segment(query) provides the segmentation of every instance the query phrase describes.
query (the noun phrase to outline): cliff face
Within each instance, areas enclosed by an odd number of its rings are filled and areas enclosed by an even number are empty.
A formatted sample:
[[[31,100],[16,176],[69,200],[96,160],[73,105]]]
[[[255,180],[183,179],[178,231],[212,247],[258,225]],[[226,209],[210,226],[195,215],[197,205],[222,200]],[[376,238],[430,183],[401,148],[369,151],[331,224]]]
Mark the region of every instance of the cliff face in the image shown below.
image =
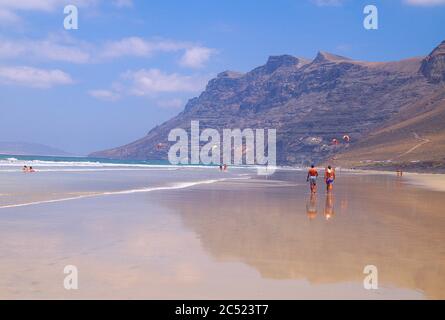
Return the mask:
[[[167,137],[171,129],[178,128],[189,129],[191,120],[200,120],[201,129],[210,128],[220,129],[227,128],[277,129],[277,159],[279,164],[303,164],[311,162],[321,162],[350,147],[350,144],[331,145],[334,138],[341,140],[345,134],[350,135],[352,144],[362,140],[370,133],[395,117],[404,106],[432,94],[440,88],[445,68],[443,64],[443,44],[425,59],[415,58],[396,62],[376,63],[357,61],[329,53],[320,52],[313,61],[297,58],[288,55],[271,57],[266,64],[245,74],[229,71],[224,72],[209,82],[205,91],[198,97],[190,100],[183,111],[179,115],[150,131],[146,137],[125,146],[92,154],[96,157],[131,159],[167,159],[168,147],[160,149],[156,146],[161,143],[168,146]]]
[[[433,172],[445,172],[445,88],[412,104],[406,106],[384,126],[373,132],[343,152],[335,156],[335,160],[330,162],[338,165],[359,168],[400,169]]]
[[[432,82],[437,83],[445,81],[445,41],[443,41],[430,55],[425,58],[423,62],[421,67],[421,71],[425,77],[426,77]]]

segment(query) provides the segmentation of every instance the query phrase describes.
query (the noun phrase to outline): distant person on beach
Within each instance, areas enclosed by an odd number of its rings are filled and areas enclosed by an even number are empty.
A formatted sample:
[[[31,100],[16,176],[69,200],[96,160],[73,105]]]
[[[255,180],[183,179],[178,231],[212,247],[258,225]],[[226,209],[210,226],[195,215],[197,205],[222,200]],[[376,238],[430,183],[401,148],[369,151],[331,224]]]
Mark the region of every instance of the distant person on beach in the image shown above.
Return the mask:
[[[308,181],[310,183],[310,187],[311,193],[316,193],[317,189],[316,182],[317,182],[317,178],[319,175],[314,165],[311,165],[311,167],[308,172],[307,177],[307,183]]]
[[[223,166],[221,165],[219,165],[219,169],[222,173],[223,170]]]
[[[227,164],[224,164],[223,169],[225,171],[227,171],[228,167]]]
[[[327,189],[328,192],[332,190],[333,188],[333,184],[336,178],[335,170],[330,166],[328,166],[325,171],[325,178]]]

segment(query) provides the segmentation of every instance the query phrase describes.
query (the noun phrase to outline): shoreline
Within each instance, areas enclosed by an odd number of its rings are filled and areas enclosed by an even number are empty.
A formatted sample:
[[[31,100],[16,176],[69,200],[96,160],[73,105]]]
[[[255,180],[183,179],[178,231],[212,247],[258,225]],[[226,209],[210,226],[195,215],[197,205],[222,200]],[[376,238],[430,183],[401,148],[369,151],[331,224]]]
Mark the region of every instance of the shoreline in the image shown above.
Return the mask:
[[[387,175],[402,179],[405,178],[407,183],[413,186],[434,191],[445,192],[445,173],[437,173],[415,172],[403,172],[403,176],[397,176],[395,171],[384,170],[366,169],[349,169],[341,168],[339,172],[344,172],[364,174],[372,174]]]
[[[214,170],[217,166],[164,165],[156,163],[123,163],[91,162],[92,158],[77,158],[85,161],[74,162],[66,162],[67,158],[60,156],[60,161],[45,159],[35,159],[39,163],[35,163],[37,170],[43,173],[55,171],[68,172],[101,171],[145,170],[147,169],[154,170],[172,170],[187,169],[191,168],[196,169],[201,169]],[[338,172],[343,172],[363,174],[379,174],[396,176],[396,171],[400,169],[404,171],[404,177],[406,182],[414,186],[435,191],[445,192],[445,169],[438,166],[435,168],[423,168],[417,164],[407,164],[412,167],[406,167],[402,164],[398,165],[378,166],[373,165],[369,166],[347,167],[343,167],[334,163],[334,167],[336,167]],[[23,162],[30,161],[23,159],[0,164],[0,167],[9,168],[3,172],[19,172]],[[284,165],[275,167],[277,171],[290,171],[297,172],[304,171],[308,168],[288,165]],[[229,169],[242,170],[257,170],[259,166],[239,166],[235,165],[229,167]],[[325,169],[321,166],[316,166],[321,171]],[[11,167],[18,168],[11,171]],[[15,156],[13,155],[3,155],[6,156]]]
[[[435,161],[424,161],[422,162],[416,162],[408,163],[404,162],[398,163],[386,162],[378,162],[373,164],[369,164],[364,163],[360,164],[350,162],[349,164],[343,162],[343,164],[352,169],[363,170],[372,170],[383,171],[396,172],[397,170],[401,170],[405,172],[415,173],[438,174],[445,174],[445,165],[443,162]],[[339,162],[337,166],[341,166],[341,162]]]

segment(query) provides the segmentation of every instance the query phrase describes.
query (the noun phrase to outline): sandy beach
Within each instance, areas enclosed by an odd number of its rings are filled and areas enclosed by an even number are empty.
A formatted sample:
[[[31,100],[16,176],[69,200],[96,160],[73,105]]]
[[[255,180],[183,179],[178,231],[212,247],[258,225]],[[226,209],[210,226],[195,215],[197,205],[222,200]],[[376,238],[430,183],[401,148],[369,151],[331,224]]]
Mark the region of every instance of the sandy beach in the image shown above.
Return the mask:
[[[60,171],[54,170],[27,175],[9,170],[1,172],[0,205],[0,299],[120,299],[348,299],[445,299],[445,225],[443,189],[424,188],[426,183],[442,183],[443,176],[435,176],[436,180],[424,175],[400,177],[369,172],[340,172],[332,195],[327,195],[321,186],[316,197],[311,197],[305,181],[305,173],[297,170],[280,170],[270,178],[257,176],[254,170],[234,169],[224,174],[212,168],[189,168],[177,169],[153,168],[149,170]],[[79,271],[79,291],[66,291],[63,286],[65,265],[75,265]],[[365,290],[363,286],[365,265],[375,265],[379,272],[379,290]]]

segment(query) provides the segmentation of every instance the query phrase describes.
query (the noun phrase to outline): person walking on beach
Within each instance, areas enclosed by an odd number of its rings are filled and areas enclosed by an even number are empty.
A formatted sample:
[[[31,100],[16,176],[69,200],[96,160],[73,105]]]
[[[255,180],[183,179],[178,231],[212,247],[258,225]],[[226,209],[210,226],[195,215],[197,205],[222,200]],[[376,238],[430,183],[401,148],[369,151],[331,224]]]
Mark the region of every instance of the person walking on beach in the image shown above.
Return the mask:
[[[333,184],[336,178],[335,170],[330,166],[328,166],[325,171],[325,179],[327,188],[327,192],[333,191],[332,190],[333,188]]]
[[[316,182],[317,182],[317,178],[319,175],[314,165],[311,165],[311,167],[308,172],[307,177],[307,183],[308,181],[310,183],[310,187],[311,193],[316,193],[317,189]]]

